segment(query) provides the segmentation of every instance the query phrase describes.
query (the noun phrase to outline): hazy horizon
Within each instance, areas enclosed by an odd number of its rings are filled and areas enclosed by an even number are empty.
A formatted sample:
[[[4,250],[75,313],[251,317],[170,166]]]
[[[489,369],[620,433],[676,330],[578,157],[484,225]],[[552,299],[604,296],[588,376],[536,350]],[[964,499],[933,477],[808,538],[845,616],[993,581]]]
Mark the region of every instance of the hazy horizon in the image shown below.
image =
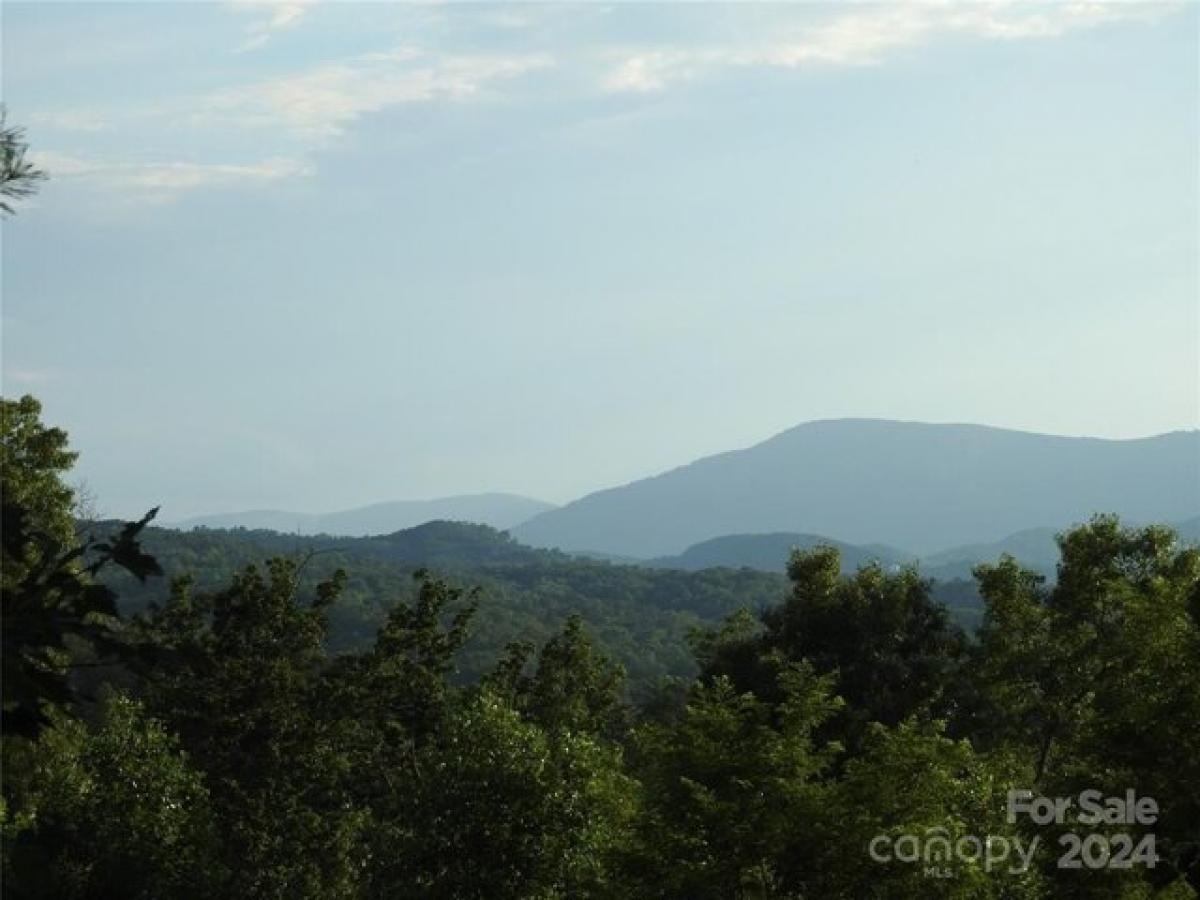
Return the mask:
[[[503,491],[559,504],[724,451],[750,446],[806,421],[844,417],[970,423],[1048,434],[1129,439],[1200,427],[1200,91],[1196,4],[749,5],[87,4],[4,4],[4,102],[52,180],[3,230],[3,393],[36,395],[82,456],[77,470],[106,514],[130,516],[162,503],[164,520],[250,508],[322,513],[381,502]]]
[[[160,516],[162,524],[176,525],[225,514],[283,513],[317,517],[397,504],[418,504],[447,500],[457,500],[488,497],[509,497],[534,500],[559,509],[591,494],[625,486],[671,472],[707,458],[749,449],[760,444],[767,443],[803,426],[827,423],[878,422],[900,425],[924,425],[958,427],[999,431],[1013,431],[1045,437],[1057,437],[1081,440],[1130,443],[1178,434],[1197,434],[1200,428],[1184,428],[1156,434],[1114,438],[1108,438],[1091,435],[1070,435],[1009,429],[984,423],[956,422],[927,422],[869,417],[846,416],[803,422],[745,446],[731,447],[693,459],[682,460],[662,470],[642,473],[622,483],[597,485],[562,500],[548,500],[542,497],[497,489],[489,491],[451,493],[435,496],[378,498],[367,503],[326,509],[276,508],[238,508],[216,509],[184,516],[176,516],[167,508]]]

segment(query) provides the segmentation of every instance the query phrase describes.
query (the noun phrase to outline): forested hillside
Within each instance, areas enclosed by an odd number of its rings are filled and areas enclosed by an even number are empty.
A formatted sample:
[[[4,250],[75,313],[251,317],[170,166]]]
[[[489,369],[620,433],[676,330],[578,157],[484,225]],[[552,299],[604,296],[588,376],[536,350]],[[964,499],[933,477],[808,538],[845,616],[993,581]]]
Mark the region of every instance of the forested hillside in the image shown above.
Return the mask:
[[[714,569],[702,572],[660,571],[572,557],[561,553],[530,548],[487,526],[450,522],[433,522],[389,535],[365,538],[304,537],[265,531],[199,529],[187,532],[149,527],[143,533],[142,544],[159,562],[167,577],[142,583],[124,573],[108,576],[126,612],[139,612],[153,602],[166,602],[171,577],[190,576],[197,589],[210,590],[221,586],[246,567],[279,555],[301,562],[300,583],[309,589],[341,568],[348,573],[343,590],[329,611],[331,651],[357,650],[369,644],[395,604],[411,601],[415,591],[413,572],[429,568],[458,586],[479,588],[479,606],[472,635],[460,655],[461,678],[473,682],[494,665],[510,642],[520,639],[542,642],[558,631],[572,614],[584,617],[603,650],[625,666],[635,691],[645,692],[664,676],[692,677],[696,670],[686,639],[691,629],[715,622],[742,606],[756,611],[776,602],[786,589],[785,577],[749,570]],[[87,530],[102,535],[114,529],[117,523],[98,523]]]
[[[727,535],[692,545],[679,555],[646,560],[645,565],[692,570],[715,566],[736,568],[745,566],[765,571],[784,572],[791,550],[830,546],[839,550],[844,572],[851,573],[862,565],[875,561],[890,568],[916,564],[923,575],[941,583],[971,579],[974,568],[983,563],[994,563],[1006,554],[1020,559],[1023,565],[1051,579],[1055,577],[1060,558],[1057,536],[1066,530],[1043,527],[1023,530],[993,542],[952,547],[922,556],[884,545],[855,545],[818,535],[786,533]],[[1182,541],[1200,545],[1200,517],[1170,524]]]
[[[166,577],[142,583],[118,571],[105,577],[121,597],[122,610],[132,614],[165,599],[171,579],[187,575],[200,590],[219,587],[247,566],[281,555],[303,563],[300,582],[309,588],[343,568],[348,574],[344,588],[330,611],[329,647],[334,651],[355,650],[370,643],[392,605],[412,599],[414,571],[427,568],[457,585],[480,588],[476,627],[461,656],[461,678],[474,681],[496,662],[509,642],[519,639],[545,640],[572,615],[583,616],[601,648],[626,668],[632,693],[643,697],[663,676],[690,677],[697,671],[687,637],[698,626],[713,624],[741,607],[757,612],[776,603],[786,590],[785,570],[791,544],[777,545],[779,575],[746,566],[722,566],[718,560],[676,568],[666,559],[653,566],[615,564],[522,545],[507,534],[485,526],[459,522],[432,522],[392,534],[361,538],[289,535],[267,530],[197,529],[187,532],[149,527],[142,532],[142,544],[161,564]],[[972,581],[952,579],[933,583],[930,596],[949,607],[953,621],[970,630],[979,625],[982,603]],[[877,558],[867,550],[844,546],[843,569],[849,574]],[[84,530],[100,535],[116,529],[119,523],[94,523]]]

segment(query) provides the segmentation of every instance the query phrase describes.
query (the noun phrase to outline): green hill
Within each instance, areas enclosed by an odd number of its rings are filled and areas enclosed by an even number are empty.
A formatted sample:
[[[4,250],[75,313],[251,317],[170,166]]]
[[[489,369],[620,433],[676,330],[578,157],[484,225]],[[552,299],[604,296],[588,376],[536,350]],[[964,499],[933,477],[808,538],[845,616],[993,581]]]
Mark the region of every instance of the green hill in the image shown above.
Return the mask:
[[[688,676],[696,672],[686,636],[696,626],[717,621],[743,605],[755,611],[778,602],[788,589],[784,576],[751,570],[719,569],[691,572],[620,565],[522,546],[505,533],[486,526],[455,522],[434,522],[388,535],[364,538],[289,535],[265,530],[197,529],[188,532],[151,527],[144,532],[144,548],[158,559],[168,579],[189,574],[199,590],[221,588],[235,571],[278,554],[303,559],[305,585],[309,588],[341,567],[349,573],[347,588],[332,614],[331,647],[342,651],[368,645],[394,602],[411,600],[414,570],[429,567],[458,585],[482,588],[474,638],[462,658],[461,679],[472,680],[491,666],[510,641],[542,642],[558,632],[572,614],[582,615],[604,650],[627,667],[634,692],[646,689],[663,676]],[[167,597],[167,580],[138,581],[114,576],[111,583],[119,592],[124,612],[135,612]],[[91,530],[101,535],[111,532],[117,523],[102,523]]]

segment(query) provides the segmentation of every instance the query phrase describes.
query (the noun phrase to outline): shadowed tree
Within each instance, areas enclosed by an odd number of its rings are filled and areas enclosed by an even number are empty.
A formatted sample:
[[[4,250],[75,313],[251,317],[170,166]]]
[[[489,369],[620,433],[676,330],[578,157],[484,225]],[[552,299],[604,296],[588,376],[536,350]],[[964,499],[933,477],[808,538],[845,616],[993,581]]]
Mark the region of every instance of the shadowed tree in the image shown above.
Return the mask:
[[[136,523],[129,523],[111,540],[77,539],[71,512],[73,493],[61,479],[77,455],[68,449],[66,432],[40,423],[41,405],[31,396],[16,401],[0,400],[0,494],[3,498],[2,566],[0,570],[3,612],[3,734],[35,735],[46,723],[46,705],[70,706],[78,694],[68,675],[80,656],[129,657],[128,649],[114,630],[116,615],[115,593],[96,578],[107,566],[122,568],[140,580],[161,572],[155,560],[141,550],[137,538],[156,510]]]
[[[829,546],[811,550],[794,552],[788,567],[793,590],[785,602],[762,613],[762,631],[756,631],[745,611],[733,615],[720,630],[698,635],[694,640],[706,677],[728,676],[740,690],[753,690],[761,699],[777,703],[779,663],[807,660],[819,674],[836,674],[836,693],[845,700],[846,706],[829,724],[828,733],[856,747],[871,721],[893,726],[913,715],[944,715],[953,707],[952,689],[966,648],[965,635],[950,621],[948,611],[931,597],[930,584],[910,567],[893,573],[872,562],[851,576],[842,576],[839,551]]]
[[[264,571],[250,566],[221,591],[193,596],[186,584],[178,584],[167,607],[154,610],[139,624],[146,638],[168,651],[145,687],[150,710],[180,735],[185,750],[205,776],[215,813],[222,823],[224,849],[232,880],[227,895],[251,898],[315,897],[346,898],[355,896],[362,866],[361,831],[367,815],[351,801],[347,782],[352,763],[339,731],[340,717],[325,717],[327,610],[335,602],[344,580],[341,573],[318,586],[310,602],[299,595],[298,563],[277,557],[268,561]]]

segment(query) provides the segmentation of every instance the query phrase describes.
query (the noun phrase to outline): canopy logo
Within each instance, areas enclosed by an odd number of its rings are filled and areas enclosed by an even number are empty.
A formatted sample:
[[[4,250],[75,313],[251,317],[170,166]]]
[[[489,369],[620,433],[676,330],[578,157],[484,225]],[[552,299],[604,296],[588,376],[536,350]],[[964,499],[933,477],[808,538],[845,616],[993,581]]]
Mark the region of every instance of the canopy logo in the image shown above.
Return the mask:
[[[927,828],[923,834],[877,835],[868,843],[868,856],[877,863],[921,864],[926,876],[948,878],[954,876],[957,866],[982,866],[985,872],[1002,871],[1016,875],[1029,871],[1043,838],[1036,834],[1024,841],[1017,835],[963,835],[954,840],[945,827]],[[1038,797],[1028,790],[1009,790],[1007,800],[1006,820],[1012,826],[1024,819],[1036,826],[1062,825],[1075,826],[1151,826],[1157,821],[1159,810],[1154,798],[1138,796],[1131,788],[1121,797],[1105,796],[1100,790],[1088,789],[1073,797]],[[1056,863],[1060,869],[1130,869],[1139,864],[1154,869],[1157,859],[1154,833],[1146,833],[1137,838],[1127,832],[1066,832],[1059,835],[1056,844],[1062,849]]]
[[[894,838],[887,835],[876,835],[867,846],[872,860],[879,863],[898,862],[924,865],[924,874],[933,877],[952,877],[955,871],[953,864],[982,865],[987,873],[1006,865],[1010,874],[1020,874],[1028,871],[1041,839],[1035,836],[1023,846],[1019,838],[991,835],[982,838],[975,835],[964,835],[952,841],[948,831],[942,827],[926,829],[924,835],[904,834]]]

